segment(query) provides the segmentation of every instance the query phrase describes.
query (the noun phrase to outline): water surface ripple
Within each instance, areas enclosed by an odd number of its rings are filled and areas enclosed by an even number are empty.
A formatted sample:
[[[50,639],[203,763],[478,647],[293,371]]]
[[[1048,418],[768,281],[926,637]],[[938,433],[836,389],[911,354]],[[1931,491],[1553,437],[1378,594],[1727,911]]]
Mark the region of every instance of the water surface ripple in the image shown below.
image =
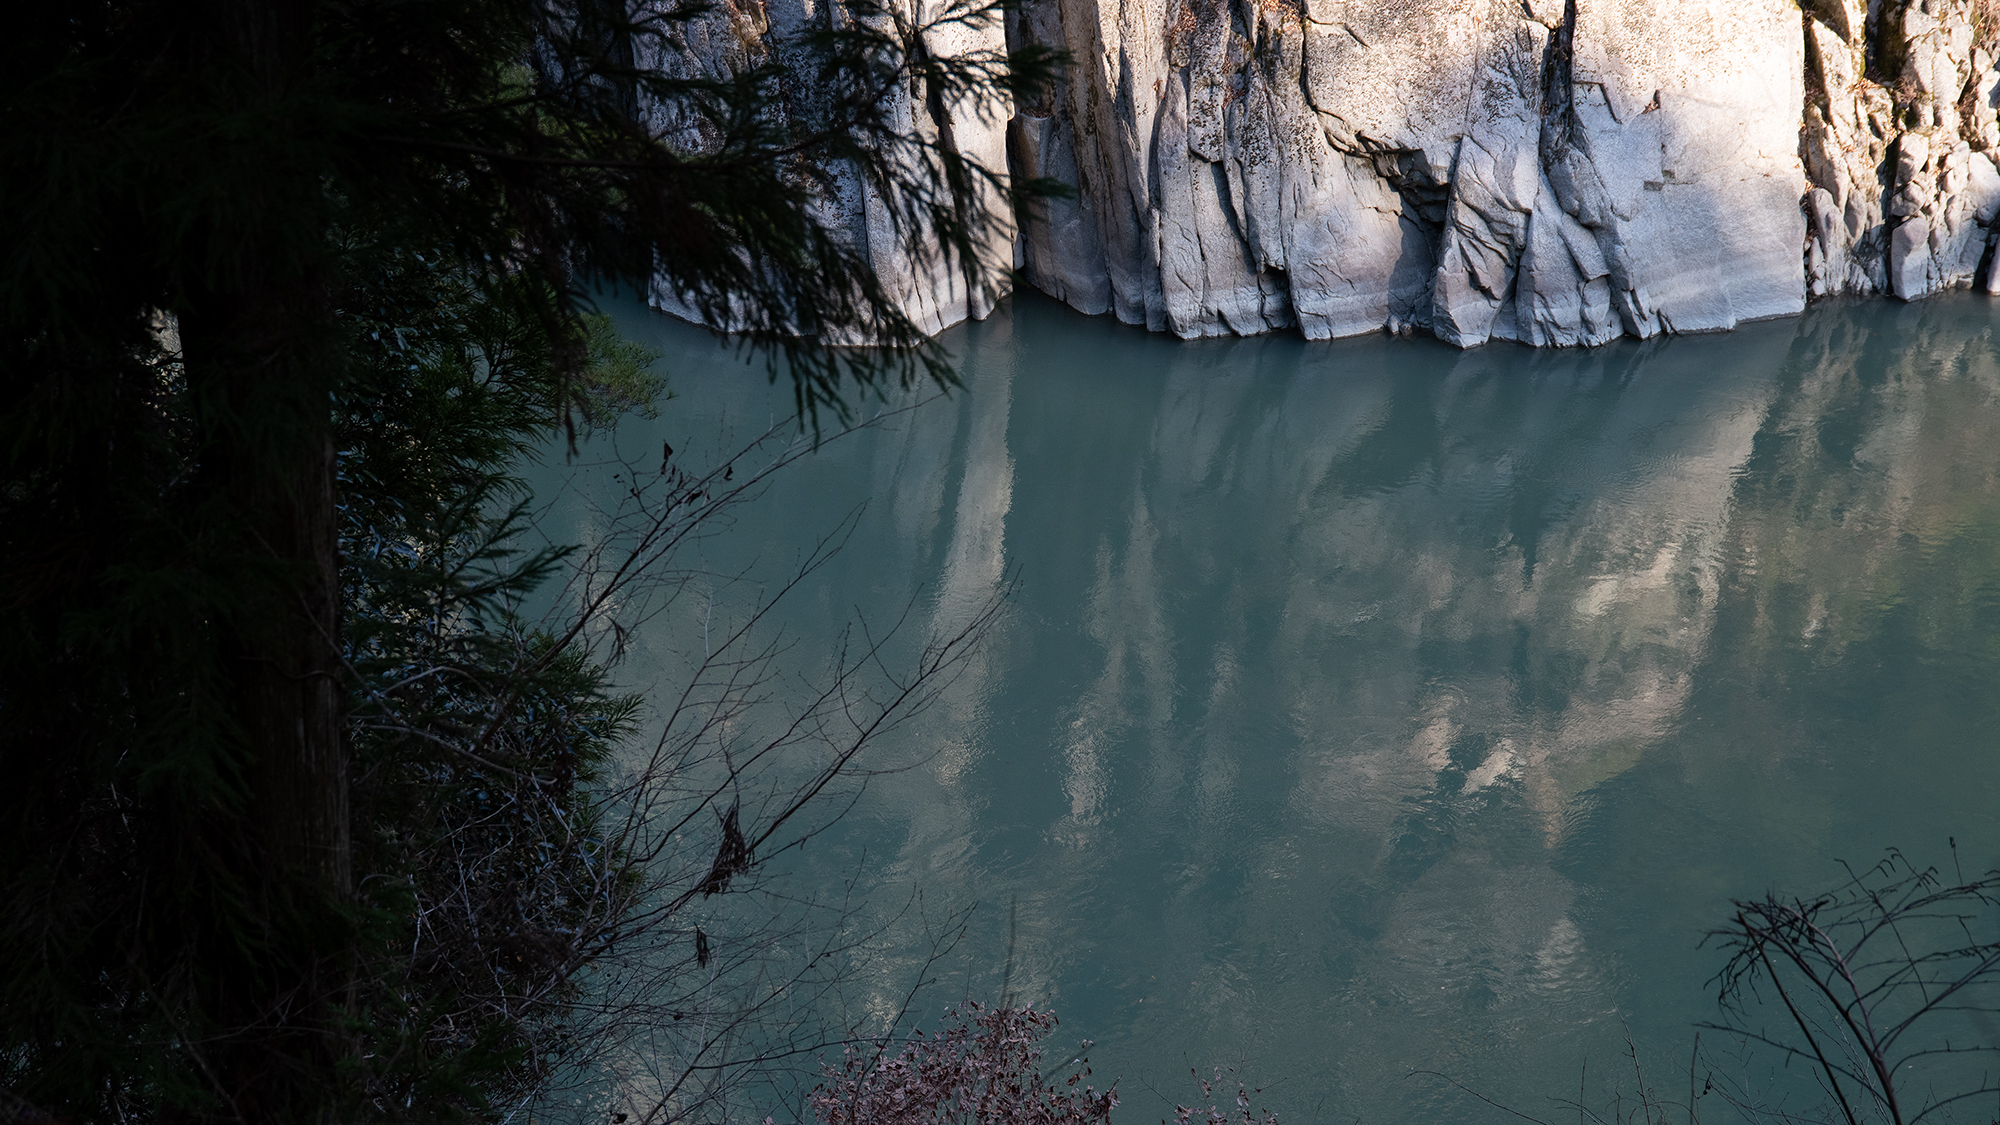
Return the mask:
[[[981,904],[933,1004],[999,990],[1010,902],[1016,903],[1015,993],[1060,1012],[1065,1036],[1094,1038],[1097,1074],[1121,1075],[1127,1120],[1151,1121],[1190,1096],[1188,1066],[1237,1065],[1291,1122],[1498,1122],[1505,1114],[1419,1071],[1438,1071],[1531,1113],[1626,1077],[1625,1029],[1665,1068],[1712,1010],[1713,953],[1696,948],[1736,895],[1818,888],[1893,844],[1936,862],[1952,833],[1982,867],[1999,860],[2000,381],[1989,301],[1964,295],[1926,303],[1835,306],[1726,334],[1558,352],[1393,339],[1172,341],[1025,298],[949,337],[964,362],[966,392],[813,456],[706,547],[717,570],[782,566],[864,501],[852,541],[780,615],[792,636],[824,640],[854,613],[888,620],[914,599],[920,623],[949,626],[1018,574],[1013,610],[949,695],[890,748],[923,764],[872,784],[859,807],[797,863],[794,878],[831,887],[856,868],[890,900],[921,887],[929,910]],[[660,346],[680,399],[618,439],[714,448],[716,427],[765,419],[789,401],[698,332],[632,310],[625,327]],[[632,668],[684,644],[698,623],[685,613],[656,620]],[[705,614],[740,612],[753,591],[726,590]],[[875,969],[890,997],[895,958]]]

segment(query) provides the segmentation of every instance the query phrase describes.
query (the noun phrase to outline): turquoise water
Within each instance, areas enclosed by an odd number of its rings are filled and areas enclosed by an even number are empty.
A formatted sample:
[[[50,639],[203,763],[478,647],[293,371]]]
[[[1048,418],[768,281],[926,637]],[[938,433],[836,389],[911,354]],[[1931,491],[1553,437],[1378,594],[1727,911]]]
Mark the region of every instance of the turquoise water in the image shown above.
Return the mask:
[[[1537,1116],[1572,1116],[1549,1100],[1631,1086],[1628,1029],[1645,1064],[1682,1086],[1693,1024],[1713,1015],[1714,952],[1697,947],[1736,896],[1819,889],[1893,845],[1937,863],[1954,835],[1969,867],[2000,863],[2000,376],[1989,300],[1958,295],[1926,303],[1836,306],[1723,334],[1555,353],[1394,339],[1172,341],[1026,297],[949,335],[966,387],[799,462],[698,550],[717,579],[640,627],[621,675],[658,692],[702,631],[740,619],[816,539],[854,519],[845,546],[765,623],[796,642],[786,659],[807,673],[846,621],[907,619],[904,636],[951,629],[1012,580],[1009,610],[939,703],[870,752],[879,775],[837,825],[784,865],[796,887],[834,894],[852,876],[889,909],[920,889],[928,916],[978,905],[920,1012],[1001,990],[1059,1012],[1065,1039],[1089,1037],[1097,1076],[1120,1076],[1121,1120],[1149,1123],[1192,1095],[1188,1067],[1235,1066],[1288,1122],[1504,1121],[1508,1115],[1429,1071]],[[658,421],[624,425],[618,446],[698,459],[783,414],[791,399],[701,332],[631,306],[623,326],[659,349],[677,395]],[[583,497],[608,493],[602,438],[542,481],[556,538],[596,535]],[[893,1010],[921,944],[913,911],[846,998],[855,1019]]]

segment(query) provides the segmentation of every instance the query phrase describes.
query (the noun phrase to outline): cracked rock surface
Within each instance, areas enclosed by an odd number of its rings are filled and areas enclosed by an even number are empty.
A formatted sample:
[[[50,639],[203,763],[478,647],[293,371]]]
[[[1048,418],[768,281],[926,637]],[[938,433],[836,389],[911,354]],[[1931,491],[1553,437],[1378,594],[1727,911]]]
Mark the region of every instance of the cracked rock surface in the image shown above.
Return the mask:
[[[2000,176],[1993,159],[2000,137],[1995,121],[1994,9],[1971,0],[1879,0],[1865,7],[1857,0],[1813,0],[1805,15],[1809,84],[1800,144],[1812,188],[1804,207],[1808,219],[1807,276],[1812,295],[1889,293],[1907,300],[1976,282],[1991,292],[1992,223],[2000,205]]]
[[[1076,196],[1035,204],[1013,237],[1012,257],[1026,280],[1075,308],[1191,338],[1295,328],[1310,338],[1421,330],[1468,348],[1496,338],[1546,346],[1593,345],[1617,337],[1725,330],[1745,320],[1799,313],[1810,297],[1883,293],[1910,300],[1962,285],[1996,288],[1993,247],[2000,204],[2000,0],[1805,0],[1575,0],[1028,0],[1006,18],[1006,43],[1060,47],[1073,59],[1056,88],[1000,126],[961,114],[984,162],[1071,185]],[[894,271],[907,306],[938,327],[988,310],[959,276],[909,267],[886,235],[870,233],[861,199],[854,231],[882,242],[876,262]],[[912,128],[936,128],[913,105]]]

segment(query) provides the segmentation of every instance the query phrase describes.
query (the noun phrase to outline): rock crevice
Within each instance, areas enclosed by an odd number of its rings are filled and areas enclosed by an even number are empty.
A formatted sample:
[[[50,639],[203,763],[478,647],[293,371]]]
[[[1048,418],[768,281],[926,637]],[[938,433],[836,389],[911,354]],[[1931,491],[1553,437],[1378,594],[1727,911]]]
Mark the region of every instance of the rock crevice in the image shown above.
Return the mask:
[[[1595,345],[1617,337],[1726,330],[1743,321],[1799,313],[1809,298],[1879,292],[1910,300],[1957,286],[1995,287],[1992,245],[2000,198],[2000,69],[2000,0],[1806,0],[1607,0],[1028,0],[1006,19],[1006,45],[1062,48],[1073,60],[1056,87],[1003,123],[941,106],[911,105],[911,127],[938,130],[1018,177],[1051,177],[1075,188],[1074,198],[1040,201],[1008,236],[1020,277],[1078,309],[1190,338],[1294,328],[1311,338],[1420,330],[1468,348],[1496,338],[1543,346]],[[853,225],[929,325],[987,312],[967,280],[911,267],[866,219],[865,199]]]

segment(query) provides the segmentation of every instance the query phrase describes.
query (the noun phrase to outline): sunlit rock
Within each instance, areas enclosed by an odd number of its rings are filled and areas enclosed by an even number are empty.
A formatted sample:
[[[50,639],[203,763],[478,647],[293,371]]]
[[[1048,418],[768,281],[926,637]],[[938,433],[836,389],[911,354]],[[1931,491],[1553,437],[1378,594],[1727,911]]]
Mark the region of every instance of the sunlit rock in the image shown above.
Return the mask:
[[[1908,300],[1976,283],[1991,288],[1995,215],[2000,209],[2000,28],[1976,21],[1971,0],[1807,0],[1805,12],[1785,0],[1030,0],[1007,16],[1006,45],[1058,47],[1072,58],[1055,87],[1005,117],[975,105],[936,107],[905,90],[894,108],[916,135],[951,138],[989,169],[1067,183],[1076,195],[1033,204],[1017,236],[1002,221],[972,270],[914,253],[858,182],[834,191],[827,213],[866,247],[901,305],[927,327],[985,314],[993,293],[976,283],[1013,265],[1027,281],[1078,309],[1190,338],[1294,328],[1310,338],[1421,330],[1468,348],[1497,338],[1544,346],[1597,345],[1617,336],[1714,331],[1802,310],[1808,298],[1885,292]],[[814,14],[774,15],[745,34],[727,5],[689,58],[738,55]],[[997,35],[958,30],[932,46],[947,53],[994,48]]]

